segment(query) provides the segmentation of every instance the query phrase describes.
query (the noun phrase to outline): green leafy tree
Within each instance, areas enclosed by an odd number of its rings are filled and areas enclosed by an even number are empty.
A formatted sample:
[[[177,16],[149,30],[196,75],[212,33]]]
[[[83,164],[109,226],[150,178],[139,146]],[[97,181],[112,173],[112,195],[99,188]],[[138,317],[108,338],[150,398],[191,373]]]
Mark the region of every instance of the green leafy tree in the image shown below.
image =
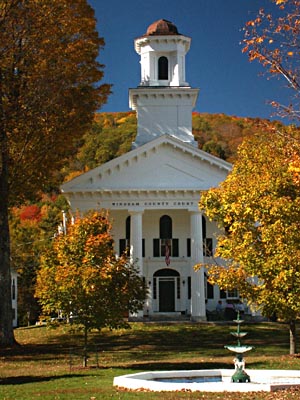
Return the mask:
[[[93,126],[84,136],[84,142],[79,151],[78,158],[82,165],[88,167],[89,169],[94,168],[104,163],[129,151],[136,135],[137,126],[135,113],[105,113],[101,114],[97,114]]]
[[[111,232],[111,226],[105,213],[91,211],[85,217],[77,219],[73,225],[68,226],[67,234],[58,236],[53,242],[52,248],[44,253],[40,269],[37,277],[36,294],[45,314],[50,314],[60,309],[67,317],[72,313],[76,315],[74,322],[83,327],[84,335],[84,347],[87,348],[88,332],[93,328],[100,329],[104,327],[116,328],[129,326],[124,317],[128,312],[134,313],[142,309],[146,294],[145,285],[135,266],[129,262],[125,255],[119,258],[115,254]],[[86,351],[83,363],[86,365]]]
[[[207,152],[218,157],[222,159],[225,159],[225,151],[220,143],[216,143],[214,140],[210,140],[204,144],[202,150]]]
[[[294,354],[296,350],[296,333],[295,322],[299,316],[300,304],[300,190],[299,169],[295,160],[300,158],[298,146],[293,146],[291,131],[279,135],[266,126],[265,134],[246,139],[239,149],[237,160],[230,175],[220,186],[202,194],[199,207],[204,210],[210,219],[217,221],[224,233],[219,235],[216,256],[226,260],[226,266],[215,265],[209,269],[211,283],[216,283],[223,289],[238,289],[241,297],[246,299],[253,306],[258,308],[267,316],[275,315],[288,323],[290,328],[290,353]]]
[[[110,91],[110,85],[98,85],[103,76],[102,66],[97,62],[98,52],[105,42],[97,35],[94,13],[86,0],[75,0],[71,2],[66,0],[3,0],[0,4],[0,182],[1,201],[0,206],[0,344],[9,345],[14,343],[12,322],[10,263],[10,240],[8,218],[10,207],[36,197],[37,193],[48,187],[54,180],[53,172],[61,167],[74,149],[74,141],[81,137],[91,122],[95,111],[105,102]]]

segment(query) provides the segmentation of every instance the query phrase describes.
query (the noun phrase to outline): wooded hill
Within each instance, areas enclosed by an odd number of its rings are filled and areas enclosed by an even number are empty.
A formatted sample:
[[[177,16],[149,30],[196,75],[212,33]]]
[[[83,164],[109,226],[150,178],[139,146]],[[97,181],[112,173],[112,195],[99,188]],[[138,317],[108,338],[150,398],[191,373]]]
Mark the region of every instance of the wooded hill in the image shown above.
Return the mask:
[[[92,128],[88,131],[80,142],[76,144],[75,156],[64,170],[62,174],[65,181],[70,179],[83,172],[89,170],[123,154],[130,150],[132,143],[135,139],[137,130],[136,112],[117,112],[115,113],[97,113]],[[252,135],[256,132],[263,133],[265,129],[284,130],[285,126],[281,122],[275,121],[264,120],[257,118],[245,118],[218,114],[198,113],[194,112],[192,116],[193,133],[198,143],[199,148],[221,158],[230,162],[234,161],[238,145],[242,142],[243,138]]]

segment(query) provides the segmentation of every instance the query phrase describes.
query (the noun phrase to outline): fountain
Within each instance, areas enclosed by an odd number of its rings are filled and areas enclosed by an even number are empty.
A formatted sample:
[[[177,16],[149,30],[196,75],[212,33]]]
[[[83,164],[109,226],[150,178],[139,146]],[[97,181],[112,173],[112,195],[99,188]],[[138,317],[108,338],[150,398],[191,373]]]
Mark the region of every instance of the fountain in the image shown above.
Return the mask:
[[[237,330],[231,333],[237,340],[237,345],[233,345],[223,346],[228,350],[233,352],[237,355],[234,361],[235,370],[232,376],[232,369],[189,370],[173,371],[153,371],[143,372],[115,377],[113,385],[121,389],[155,391],[181,391],[222,392],[253,392],[260,391],[271,392],[279,390],[300,387],[300,370],[257,370],[251,369],[251,381],[249,376],[245,371],[245,362],[243,356],[245,352],[249,351],[254,347],[241,344],[241,339],[248,334],[240,330],[240,325],[243,323],[238,312],[237,319],[233,321],[237,324]]]
[[[242,346],[240,340],[243,337],[247,335],[247,332],[240,332],[240,326],[244,321],[240,319],[240,314],[238,310],[237,319],[233,321],[237,324],[237,332],[231,332],[232,335],[237,338],[237,345],[223,346],[228,350],[236,353],[236,358],[234,359],[235,371],[231,379],[234,383],[241,383],[250,382],[250,377],[245,371],[245,362],[243,356],[245,352],[252,350],[253,346]]]

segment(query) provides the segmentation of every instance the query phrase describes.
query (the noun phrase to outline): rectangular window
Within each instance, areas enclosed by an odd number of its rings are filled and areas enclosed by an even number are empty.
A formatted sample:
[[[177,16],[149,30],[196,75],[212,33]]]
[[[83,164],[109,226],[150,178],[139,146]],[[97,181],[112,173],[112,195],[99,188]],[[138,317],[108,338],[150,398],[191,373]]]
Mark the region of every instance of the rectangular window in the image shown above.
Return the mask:
[[[207,257],[208,257],[212,256],[213,252],[213,239],[211,238],[204,238],[203,243],[203,255]],[[187,238],[187,257],[191,257],[191,239],[189,238]]]
[[[207,298],[209,299],[213,299],[214,297],[214,286],[208,282],[207,283]]]
[[[171,257],[172,253],[172,241],[168,239],[161,239],[160,242],[160,252],[161,256],[165,256],[166,254],[166,250],[168,245],[169,254]]]
[[[168,248],[170,257],[179,257],[179,239],[153,239],[153,257],[165,257],[167,246]]]
[[[125,252],[127,256],[129,256],[130,250],[130,241],[127,239],[119,239],[119,256],[121,256]]]
[[[130,255],[130,240],[128,239],[119,239],[119,256],[120,256],[126,252],[126,256],[129,257]],[[142,257],[145,257],[145,239],[142,239]]]

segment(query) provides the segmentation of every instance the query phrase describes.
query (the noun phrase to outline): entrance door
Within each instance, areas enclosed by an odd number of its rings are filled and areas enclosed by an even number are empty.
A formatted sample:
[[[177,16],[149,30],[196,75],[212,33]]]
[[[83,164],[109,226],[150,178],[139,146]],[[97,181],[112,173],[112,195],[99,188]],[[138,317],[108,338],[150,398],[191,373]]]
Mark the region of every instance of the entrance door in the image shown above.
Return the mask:
[[[160,278],[159,281],[159,312],[174,312],[175,310],[175,279],[173,278]]]

